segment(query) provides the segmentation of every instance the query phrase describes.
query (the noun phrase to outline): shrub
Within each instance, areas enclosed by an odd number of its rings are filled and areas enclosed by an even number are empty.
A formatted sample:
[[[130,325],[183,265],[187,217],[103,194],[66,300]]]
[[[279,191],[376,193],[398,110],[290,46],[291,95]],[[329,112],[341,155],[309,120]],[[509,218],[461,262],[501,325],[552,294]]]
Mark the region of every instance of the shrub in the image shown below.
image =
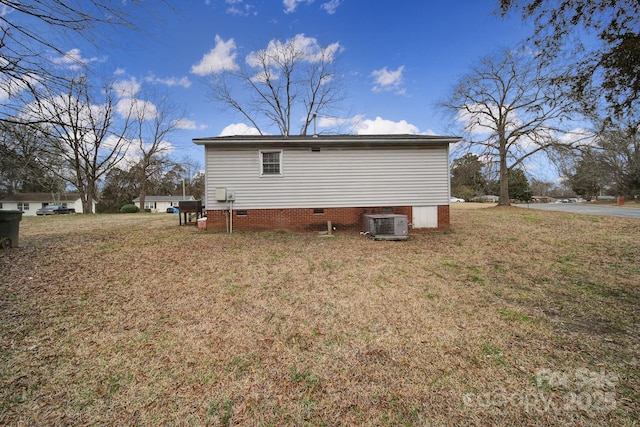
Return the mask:
[[[135,213],[139,212],[139,208],[136,205],[132,204],[125,204],[127,205],[123,205],[120,209],[120,213]]]

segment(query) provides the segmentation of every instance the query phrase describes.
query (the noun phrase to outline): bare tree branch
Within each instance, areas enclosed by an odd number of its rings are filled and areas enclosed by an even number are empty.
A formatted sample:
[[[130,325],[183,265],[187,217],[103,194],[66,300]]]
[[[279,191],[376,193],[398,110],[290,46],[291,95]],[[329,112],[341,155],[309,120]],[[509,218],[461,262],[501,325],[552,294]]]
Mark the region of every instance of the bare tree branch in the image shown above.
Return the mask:
[[[91,41],[104,28],[134,28],[133,12],[145,7],[139,2],[123,2],[119,0],[95,0],[75,1],[53,0],[0,0],[0,121],[16,121],[14,117],[25,104],[68,86],[69,78],[64,70],[55,64],[55,55],[77,62],[79,67],[86,65],[63,49],[65,36],[72,36]],[[168,4],[164,0],[158,3],[164,5]]]

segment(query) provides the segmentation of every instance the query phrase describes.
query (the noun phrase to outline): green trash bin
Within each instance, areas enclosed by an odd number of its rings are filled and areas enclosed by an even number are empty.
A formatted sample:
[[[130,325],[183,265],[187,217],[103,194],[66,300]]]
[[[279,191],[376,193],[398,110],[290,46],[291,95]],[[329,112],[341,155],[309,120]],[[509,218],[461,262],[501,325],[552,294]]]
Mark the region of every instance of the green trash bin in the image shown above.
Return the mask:
[[[4,249],[11,247],[18,247],[19,241],[19,224],[22,218],[22,210],[0,210],[0,246]]]

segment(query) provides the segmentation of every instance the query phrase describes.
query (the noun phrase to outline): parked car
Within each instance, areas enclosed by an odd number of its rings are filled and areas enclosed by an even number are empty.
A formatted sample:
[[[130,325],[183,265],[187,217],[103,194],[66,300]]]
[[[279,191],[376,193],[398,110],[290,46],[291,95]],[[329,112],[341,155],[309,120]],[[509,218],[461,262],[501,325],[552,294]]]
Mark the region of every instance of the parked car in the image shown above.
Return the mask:
[[[75,213],[75,209],[65,207],[61,205],[48,205],[36,211],[36,215],[40,216],[43,215],[68,214],[72,214]]]
[[[166,209],[166,213],[179,213],[179,209],[176,207],[170,207]]]
[[[460,198],[455,197],[451,197],[450,199],[450,203],[456,203],[465,202],[465,200]]]

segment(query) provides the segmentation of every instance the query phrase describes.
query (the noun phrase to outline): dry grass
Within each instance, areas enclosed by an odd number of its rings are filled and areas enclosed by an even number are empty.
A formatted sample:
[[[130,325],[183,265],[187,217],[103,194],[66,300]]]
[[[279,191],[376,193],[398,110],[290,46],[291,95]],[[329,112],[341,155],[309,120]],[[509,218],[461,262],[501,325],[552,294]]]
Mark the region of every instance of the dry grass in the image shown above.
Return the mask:
[[[358,235],[339,235],[330,240],[314,236],[262,233],[215,234],[177,225],[176,215],[66,216],[22,219],[21,247],[0,253],[0,319],[1,359],[0,424],[21,425],[454,425],[635,425],[640,415],[640,376],[639,371],[640,221],[505,208],[474,209],[454,207],[451,233],[415,235],[407,242],[377,242]]]

